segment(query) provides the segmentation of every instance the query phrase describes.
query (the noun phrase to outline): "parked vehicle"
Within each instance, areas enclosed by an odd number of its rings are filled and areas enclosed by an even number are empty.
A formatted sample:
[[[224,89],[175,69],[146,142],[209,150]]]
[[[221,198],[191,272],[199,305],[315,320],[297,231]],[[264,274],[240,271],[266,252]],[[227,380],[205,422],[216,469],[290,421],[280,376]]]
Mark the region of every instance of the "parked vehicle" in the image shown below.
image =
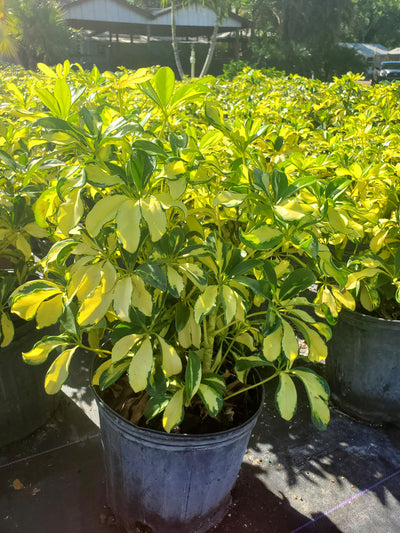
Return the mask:
[[[372,79],[372,83],[378,83],[382,81],[393,81],[400,80],[400,61],[386,61],[383,62],[373,70]]]

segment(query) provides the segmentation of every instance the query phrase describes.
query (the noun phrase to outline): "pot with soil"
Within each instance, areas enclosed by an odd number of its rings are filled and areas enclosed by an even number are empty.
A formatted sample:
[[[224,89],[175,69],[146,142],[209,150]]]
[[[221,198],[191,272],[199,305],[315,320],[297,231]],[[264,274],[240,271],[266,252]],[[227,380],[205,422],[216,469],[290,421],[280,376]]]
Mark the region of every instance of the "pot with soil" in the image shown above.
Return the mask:
[[[101,433],[106,471],[106,483],[108,503],[118,518],[119,522],[128,533],[137,531],[136,526],[145,524],[158,532],[168,533],[205,532],[219,522],[226,513],[231,499],[230,493],[235,483],[250,436],[262,406],[262,388],[252,391],[247,402],[238,402],[230,408],[230,414],[218,419],[201,419],[198,412],[189,413],[182,425],[169,434],[162,430],[162,422],[157,420],[148,426],[143,420],[134,424],[118,413],[121,409],[127,413],[123,406],[129,405],[130,417],[136,420],[133,407],[140,404],[140,395],[126,395],[122,406],[117,407],[114,394],[119,385],[118,381],[115,387],[96,395],[100,415]],[[242,413],[235,413],[236,407]]]

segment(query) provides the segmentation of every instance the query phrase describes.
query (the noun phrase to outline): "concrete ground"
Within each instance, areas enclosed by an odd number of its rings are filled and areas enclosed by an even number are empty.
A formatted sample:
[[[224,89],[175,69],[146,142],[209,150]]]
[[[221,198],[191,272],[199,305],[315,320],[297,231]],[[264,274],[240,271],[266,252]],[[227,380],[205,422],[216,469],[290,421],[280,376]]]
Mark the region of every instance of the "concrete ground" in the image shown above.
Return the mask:
[[[400,533],[400,427],[370,428],[332,410],[332,419],[326,432],[320,432],[311,425],[307,408],[301,409],[291,423],[284,422],[275,413],[272,400],[267,393],[265,407],[251,439],[237,483],[232,494],[232,505],[222,523],[213,529],[213,533],[308,533],[312,532],[375,533]],[[87,377],[86,363],[78,359],[74,362],[68,385],[64,387],[59,407],[46,425],[24,440],[0,449],[0,533],[120,533],[106,500],[97,411],[89,389],[75,385]]]

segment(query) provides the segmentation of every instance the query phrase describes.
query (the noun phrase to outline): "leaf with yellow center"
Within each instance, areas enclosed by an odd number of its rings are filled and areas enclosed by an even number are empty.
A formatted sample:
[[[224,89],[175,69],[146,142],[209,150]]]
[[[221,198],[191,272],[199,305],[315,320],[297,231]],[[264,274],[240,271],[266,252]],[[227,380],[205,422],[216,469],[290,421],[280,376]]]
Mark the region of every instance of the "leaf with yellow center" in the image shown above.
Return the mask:
[[[69,366],[73,355],[78,347],[74,347],[66,350],[60,354],[50,367],[46,375],[45,380],[45,389],[47,393],[51,395],[59,392],[62,386],[66,380],[68,376],[69,372]]]
[[[38,309],[36,314],[37,328],[40,329],[44,328],[56,323],[62,314],[64,309],[63,296],[62,294],[58,294],[53,297],[41,303]]]
[[[161,239],[161,237],[165,234],[167,227],[167,221],[165,213],[159,201],[155,197],[151,196],[147,198],[141,200],[142,215],[147,224],[150,234],[151,240],[155,242]]]
[[[139,392],[145,390],[147,386],[149,377],[153,367],[153,350],[151,342],[149,339],[145,339],[133,357],[128,370],[128,376],[129,382],[134,392]]]
[[[117,235],[124,249],[131,253],[135,253],[139,245],[141,233],[140,226],[142,215],[141,209],[138,203],[130,199],[124,202],[119,208],[115,220],[117,229],[116,230]]]
[[[281,353],[282,348],[281,344],[282,344],[283,329],[280,324],[279,327],[271,333],[264,338],[263,343],[263,354],[266,359],[271,362],[275,361]]]

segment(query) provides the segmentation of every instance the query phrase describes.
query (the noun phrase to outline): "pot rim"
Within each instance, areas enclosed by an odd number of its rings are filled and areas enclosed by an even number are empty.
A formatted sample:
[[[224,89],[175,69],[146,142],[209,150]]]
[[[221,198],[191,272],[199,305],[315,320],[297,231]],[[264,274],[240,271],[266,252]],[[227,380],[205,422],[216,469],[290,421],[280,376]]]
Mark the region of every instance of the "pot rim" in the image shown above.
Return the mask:
[[[380,325],[389,329],[399,330],[400,326],[400,320],[391,320],[376,316],[365,314],[358,311],[352,311],[343,307],[339,314],[339,317],[349,319],[354,322],[361,322],[363,323],[368,322],[373,323],[375,327]]]
[[[255,412],[245,421],[238,425],[231,428],[211,433],[203,433],[195,434],[187,433],[183,434],[175,433],[169,433],[162,431],[140,426],[131,422],[119,414],[113,409],[102,399],[97,391],[98,387],[91,384],[90,386],[95,396],[96,401],[103,410],[105,416],[113,419],[113,423],[122,427],[131,437],[152,442],[158,441],[161,444],[165,445],[171,442],[173,446],[179,445],[186,446],[189,444],[200,446],[215,443],[216,438],[220,443],[229,440],[234,436],[235,439],[239,434],[248,430],[249,426],[254,425],[263,407],[265,394],[263,386],[261,386],[261,392],[256,391],[259,396],[259,404]]]

